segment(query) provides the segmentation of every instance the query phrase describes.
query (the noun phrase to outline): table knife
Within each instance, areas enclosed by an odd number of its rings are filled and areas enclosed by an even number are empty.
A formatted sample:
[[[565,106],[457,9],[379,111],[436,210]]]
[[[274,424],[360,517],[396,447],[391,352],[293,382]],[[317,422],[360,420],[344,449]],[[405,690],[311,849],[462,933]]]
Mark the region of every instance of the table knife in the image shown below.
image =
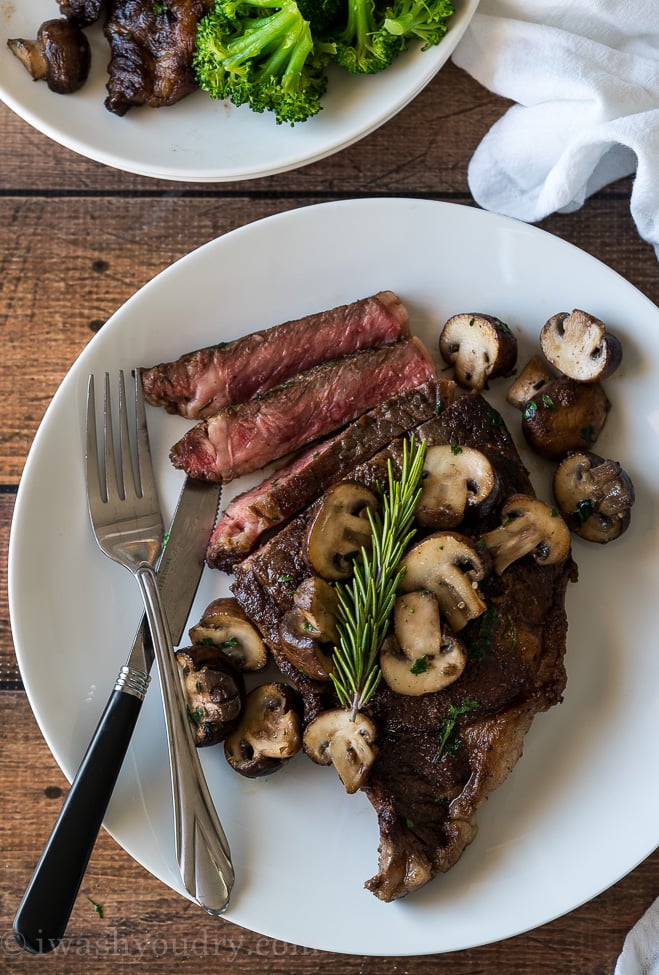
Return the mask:
[[[126,663],[122,668],[49,838],[15,916],[13,928],[18,945],[33,953],[45,953],[55,948],[63,936],[112,793],[132,736],[148,685],[154,656],[148,626],[143,618]],[[203,570],[207,543],[217,516],[222,486],[186,479],[177,506],[158,567],[158,578],[175,647],[180,642]]]

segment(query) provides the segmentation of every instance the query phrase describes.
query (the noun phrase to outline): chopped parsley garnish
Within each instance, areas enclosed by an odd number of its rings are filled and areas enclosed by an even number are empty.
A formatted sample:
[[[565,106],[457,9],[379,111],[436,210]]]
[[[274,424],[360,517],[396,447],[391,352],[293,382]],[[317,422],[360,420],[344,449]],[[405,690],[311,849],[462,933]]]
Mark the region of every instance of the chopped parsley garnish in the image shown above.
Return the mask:
[[[415,676],[420,675],[428,671],[428,655],[423,655],[415,660],[410,668],[410,672]]]
[[[95,912],[99,918],[103,919],[103,908],[101,904],[95,901],[87,894],[89,900],[92,905]]]
[[[454,755],[457,753],[462,745],[462,740],[454,737],[455,730],[458,719],[463,715],[480,707],[480,702],[475,699],[470,697],[466,697],[462,705],[450,705],[447,717],[441,722],[438,737],[438,746],[435,758],[438,762],[445,750]]]
[[[574,518],[583,525],[591,516],[593,512],[594,506],[592,499],[585,498],[579,501],[574,512]]]

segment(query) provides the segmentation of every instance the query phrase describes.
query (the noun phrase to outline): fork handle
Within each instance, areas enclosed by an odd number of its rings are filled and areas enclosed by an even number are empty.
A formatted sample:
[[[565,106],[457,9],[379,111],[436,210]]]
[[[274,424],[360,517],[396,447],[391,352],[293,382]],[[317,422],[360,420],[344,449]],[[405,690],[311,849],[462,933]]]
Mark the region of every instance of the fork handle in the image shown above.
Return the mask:
[[[141,588],[160,677],[170,760],[175,822],[176,855],[185,889],[201,907],[214,916],[226,911],[234,878],[228,843],[209,792],[191,729],[180,669],[175,659],[169,627],[164,611],[154,570],[146,563],[135,572]]]
[[[13,925],[16,940],[25,950],[39,954],[51,951],[61,941],[68,923],[90,856],[133,733],[149,677],[123,667],[107,703],[16,914]]]

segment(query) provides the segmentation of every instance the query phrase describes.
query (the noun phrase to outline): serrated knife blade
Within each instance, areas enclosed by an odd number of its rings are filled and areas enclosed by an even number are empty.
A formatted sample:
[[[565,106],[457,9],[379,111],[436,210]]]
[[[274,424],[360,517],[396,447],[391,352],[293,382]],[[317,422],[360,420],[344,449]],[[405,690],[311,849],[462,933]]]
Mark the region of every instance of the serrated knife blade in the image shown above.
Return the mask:
[[[13,927],[17,943],[27,951],[40,954],[50,952],[62,939],[123,761],[128,749],[149,681],[149,673],[154,657],[148,626],[142,621],[127,660],[120,673],[43,852],[17,911]],[[206,546],[217,516],[221,495],[221,485],[187,479],[184,483],[159,563],[157,575],[174,644],[179,644],[198,586],[205,562]]]

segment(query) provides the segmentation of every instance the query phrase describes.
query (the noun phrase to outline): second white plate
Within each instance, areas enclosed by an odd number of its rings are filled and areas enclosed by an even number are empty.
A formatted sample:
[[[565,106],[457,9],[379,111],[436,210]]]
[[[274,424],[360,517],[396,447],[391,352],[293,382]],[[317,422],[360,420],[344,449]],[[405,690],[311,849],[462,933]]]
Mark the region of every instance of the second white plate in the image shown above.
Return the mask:
[[[438,45],[425,53],[411,47],[387,70],[376,75],[356,77],[334,68],[320,114],[298,126],[276,125],[273,117],[213,100],[199,91],[170,107],[159,109],[131,109],[122,119],[104,109],[108,47],[98,24],[87,31],[92,47],[92,68],[89,80],[79,92],[65,97],[52,93],[44,83],[34,83],[6,45],[7,37],[34,37],[42,20],[59,15],[54,0],[47,12],[41,0],[0,4],[0,98],[16,113],[51,139],[86,157],[112,167],[145,176],[190,182],[199,181],[225,182],[271,175],[318,161],[366,136],[400,111],[424,88],[454,51],[478,5],[478,0],[457,0],[449,31]]]

